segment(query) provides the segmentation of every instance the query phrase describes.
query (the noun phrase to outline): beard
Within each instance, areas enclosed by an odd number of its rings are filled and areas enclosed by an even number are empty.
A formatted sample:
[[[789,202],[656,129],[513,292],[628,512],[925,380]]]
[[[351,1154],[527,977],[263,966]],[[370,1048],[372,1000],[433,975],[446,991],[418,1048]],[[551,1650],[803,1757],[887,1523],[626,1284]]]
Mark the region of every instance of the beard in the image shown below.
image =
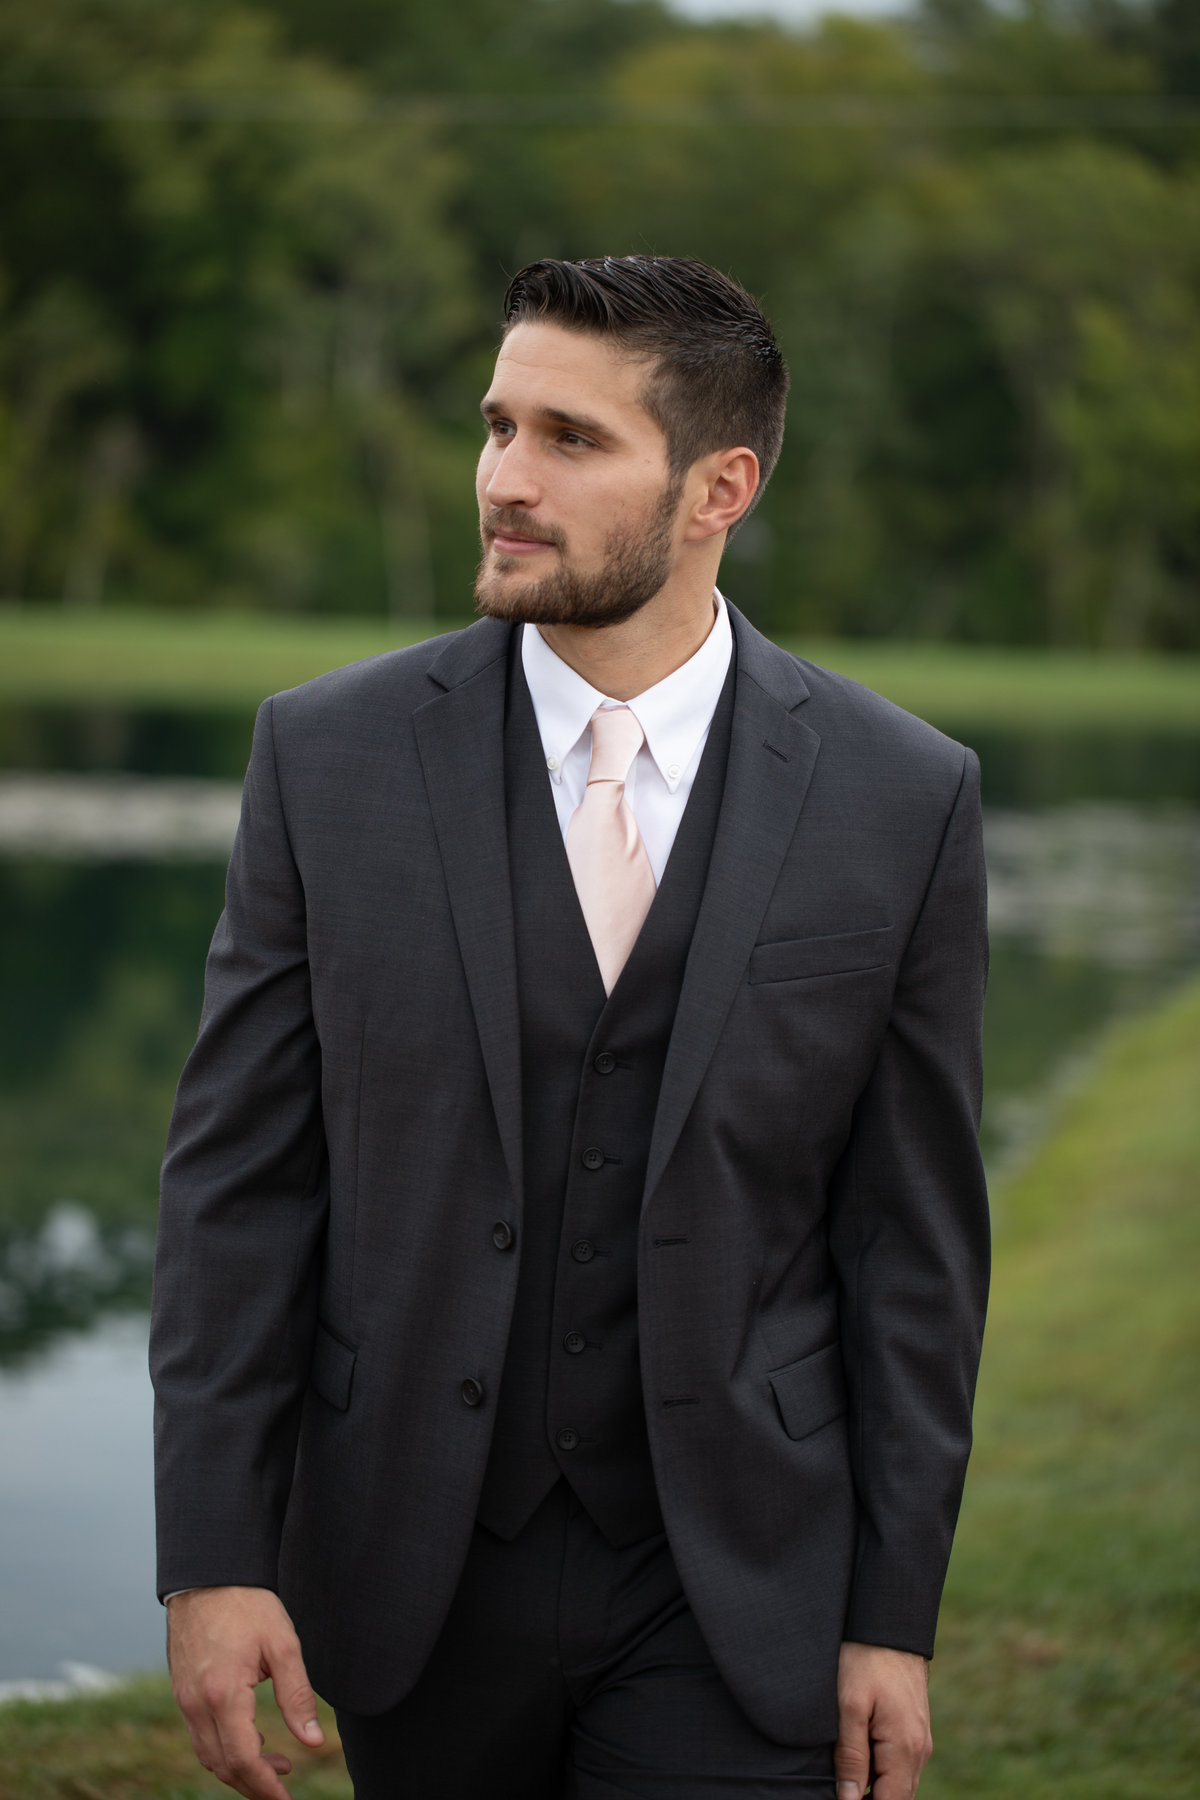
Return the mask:
[[[491,509],[480,523],[486,551],[478,569],[474,591],[477,612],[483,615],[515,623],[599,627],[619,624],[641,610],[665,585],[673,566],[673,533],[683,481],[669,481],[644,520],[610,536],[604,547],[604,565],[598,573],[584,575],[565,562],[565,534],[537,526],[516,508]],[[558,568],[534,581],[515,584],[488,570],[487,542],[490,534],[506,530],[518,535],[535,536],[557,548],[561,560]],[[518,558],[497,558],[502,572],[512,570]]]

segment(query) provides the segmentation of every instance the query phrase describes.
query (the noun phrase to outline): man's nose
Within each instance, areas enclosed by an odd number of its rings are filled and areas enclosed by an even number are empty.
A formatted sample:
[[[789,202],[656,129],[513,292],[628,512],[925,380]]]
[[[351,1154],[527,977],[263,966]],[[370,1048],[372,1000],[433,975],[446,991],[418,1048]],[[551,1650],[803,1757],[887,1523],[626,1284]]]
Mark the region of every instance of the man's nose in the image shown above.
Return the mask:
[[[518,435],[499,450],[493,466],[488,470],[484,493],[489,503],[495,507],[520,506],[530,510],[537,505],[541,497],[531,446]]]

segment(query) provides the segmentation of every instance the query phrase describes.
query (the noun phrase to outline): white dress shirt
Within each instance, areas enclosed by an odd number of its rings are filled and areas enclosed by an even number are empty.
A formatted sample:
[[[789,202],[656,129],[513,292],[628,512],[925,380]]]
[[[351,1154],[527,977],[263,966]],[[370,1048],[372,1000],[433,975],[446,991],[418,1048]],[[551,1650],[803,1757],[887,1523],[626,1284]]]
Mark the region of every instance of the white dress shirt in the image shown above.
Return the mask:
[[[625,792],[647,851],[656,882],[660,881],[692,787],[732,655],[732,634],[724,598],[714,589],[714,621],[706,639],[690,659],[659,682],[627,702],[617,701],[594,688],[551,649],[533,624],[523,626],[522,663],[533,704],[563,839],[570,819],[584,796],[591,757],[591,719],[597,708],[627,705],[641,726],[646,738],[629,772]]]

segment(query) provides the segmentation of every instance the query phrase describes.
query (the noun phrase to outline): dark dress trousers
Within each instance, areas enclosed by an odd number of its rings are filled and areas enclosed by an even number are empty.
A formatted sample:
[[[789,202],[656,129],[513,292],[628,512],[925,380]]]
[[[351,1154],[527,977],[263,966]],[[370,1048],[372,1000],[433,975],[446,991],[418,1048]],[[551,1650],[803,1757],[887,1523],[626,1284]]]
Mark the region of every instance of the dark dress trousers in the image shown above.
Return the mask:
[[[723,1680],[757,1729],[781,1743],[824,1744],[836,1734],[835,1652],[843,1636],[929,1654],[965,1467],[986,1283],[986,1206],[977,1147],[980,1018],[986,960],[977,765],[972,754],[867,691],[772,647],[732,609],[737,664],[723,785],[690,936],[687,881],[661,915],[666,991],[678,994],[664,1054],[661,1003],[613,990],[611,1016],[641,1044],[642,1082],[629,1113],[603,1098],[621,1071],[572,1071],[575,1099],[566,1184],[556,1183],[522,1109],[570,1103],[522,1092],[538,1000],[527,973],[538,946],[515,915],[504,779],[511,628],[496,621],[340,671],[266,703],[260,714],[198,1040],[180,1086],[164,1171],[153,1330],[161,1591],[221,1582],[277,1587],[296,1622],[316,1689],[352,1714],[384,1712],[413,1687],[448,1614],[478,1515],[513,1530],[543,1481],[565,1474],[613,1542],[659,1508],[688,1601]],[[589,1304],[577,1252],[604,1234],[570,1227],[594,1205],[610,1183],[624,1257],[636,1187],[636,1346],[625,1275]],[[633,1366],[639,1368],[645,1446],[612,1484],[603,1457],[559,1437],[629,1417]],[[555,1444],[538,1443],[527,1490],[510,1453],[532,1439],[521,1361],[543,1380]],[[534,1283],[552,1339],[531,1346],[514,1314],[526,1246],[553,1283]],[[627,1184],[604,1136],[624,1119],[638,1169]],[[548,809],[512,827],[550,848]],[[564,896],[560,980],[577,919]],[[574,1171],[578,1119],[597,1123]],[[589,1022],[573,997],[576,1050]],[[562,1111],[549,1152],[561,1159]]]

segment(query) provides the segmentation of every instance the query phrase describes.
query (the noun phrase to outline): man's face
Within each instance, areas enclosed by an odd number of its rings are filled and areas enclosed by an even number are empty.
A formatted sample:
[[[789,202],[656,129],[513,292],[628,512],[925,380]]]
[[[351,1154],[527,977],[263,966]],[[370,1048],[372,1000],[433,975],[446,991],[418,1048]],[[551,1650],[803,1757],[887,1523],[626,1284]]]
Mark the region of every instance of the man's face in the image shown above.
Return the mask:
[[[608,626],[631,616],[663,589],[679,552],[676,529],[682,483],[670,479],[665,435],[639,402],[648,367],[599,337],[546,323],[521,323],[508,332],[481,408],[489,432],[476,474],[483,552],[474,589],[478,611],[498,618],[546,624]]]

